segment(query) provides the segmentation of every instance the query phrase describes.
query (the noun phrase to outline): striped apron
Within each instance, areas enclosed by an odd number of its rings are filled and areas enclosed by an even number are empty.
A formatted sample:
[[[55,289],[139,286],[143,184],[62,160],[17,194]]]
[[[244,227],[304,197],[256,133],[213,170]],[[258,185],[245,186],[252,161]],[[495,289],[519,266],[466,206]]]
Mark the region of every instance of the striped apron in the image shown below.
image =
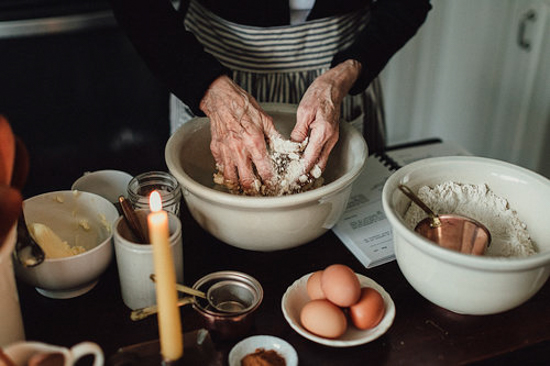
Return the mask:
[[[206,52],[211,54],[232,71],[233,80],[260,102],[265,102],[299,104],[301,98],[309,86],[317,77],[330,68],[333,55],[353,44],[356,34],[364,28],[369,18],[369,13],[365,10],[339,16],[329,17],[293,25],[265,27],[257,27],[235,24],[219,17],[195,1],[191,0],[184,23],[187,30],[192,32],[203,45]],[[381,89],[379,80],[375,79],[365,91],[355,96],[348,95],[344,99],[341,110],[341,119],[351,123],[363,133],[371,153],[383,150],[385,130]],[[171,131],[175,131],[181,124],[194,117],[189,108],[172,94],[170,104]]]

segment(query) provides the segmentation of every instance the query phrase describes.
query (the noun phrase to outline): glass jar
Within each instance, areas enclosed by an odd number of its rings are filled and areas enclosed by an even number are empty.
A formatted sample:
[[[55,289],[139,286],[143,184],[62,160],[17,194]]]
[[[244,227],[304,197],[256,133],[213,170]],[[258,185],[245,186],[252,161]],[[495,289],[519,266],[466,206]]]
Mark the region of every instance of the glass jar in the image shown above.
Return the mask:
[[[171,212],[179,216],[180,205],[182,195],[181,188],[177,180],[169,173],[161,171],[149,171],[136,176],[128,183],[128,198],[135,209],[149,209],[149,196],[152,191],[156,190],[161,194],[162,206],[164,210]]]

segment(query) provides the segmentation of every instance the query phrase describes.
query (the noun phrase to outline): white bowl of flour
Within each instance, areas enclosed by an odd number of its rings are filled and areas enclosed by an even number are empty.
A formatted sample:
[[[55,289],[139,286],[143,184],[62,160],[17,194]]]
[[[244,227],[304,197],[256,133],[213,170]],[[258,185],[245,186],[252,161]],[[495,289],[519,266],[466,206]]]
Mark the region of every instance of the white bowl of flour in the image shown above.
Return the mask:
[[[393,228],[395,251],[399,267],[410,284],[423,296],[435,304],[457,313],[481,315],[499,313],[516,307],[528,300],[543,286],[550,274],[550,226],[548,222],[550,202],[550,180],[526,169],[497,160],[477,157],[462,156],[424,159],[401,168],[388,179],[383,189],[383,202],[385,213]],[[487,226],[492,236],[492,243],[484,256],[467,255],[437,246],[414,231],[414,227],[424,216],[398,188],[398,184],[406,184],[424,200],[438,214],[455,213],[474,218]]]
[[[245,196],[233,194],[214,188],[213,174],[217,171],[209,146],[211,138],[208,118],[195,118],[181,126],[168,140],[165,152],[166,162],[171,174],[177,179],[182,187],[184,199],[194,219],[208,232],[225,243],[244,249],[267,252],[295,247],[309,242],[317,238],[333,227],[344,211],[351,191],[351,185],[362,171],[367,155],[367,146],[361,134],[352,126],[344,123],[340,124],[340,137],[330,156],[327,167],[323,174],[324,184],[317,188],[304,192],[282,196]],[[287,104],[262,104],[263,109],[272,117],[276,128],[287,140],[296,120],[296,106]]]

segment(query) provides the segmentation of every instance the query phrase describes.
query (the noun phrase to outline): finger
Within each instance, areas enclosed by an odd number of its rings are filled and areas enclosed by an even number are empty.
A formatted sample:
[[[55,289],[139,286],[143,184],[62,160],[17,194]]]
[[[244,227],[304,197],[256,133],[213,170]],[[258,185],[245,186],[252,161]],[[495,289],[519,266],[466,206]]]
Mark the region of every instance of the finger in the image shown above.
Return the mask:
[[[338,135],[336,135],[335,138],[331,138],[323,147],[318,159],[316,165],[321,169],[321,172],[324,172],[328,163],[328,160],[333,149],[336,144],[338,139]],[[315,163],[312,168],[313,169],[315,165]]]
[[[273,164],[268,152],[265,139],[263,135],[256,135],[254,136],[248,136],[244,138],[251,162],[254,164],[257,173],[260,179],[265,183],[269,185],[274,175],[274,171]],[[281,136],[277,133],[271,133],[273,139],[276,136]]]
[[[210,149],[215,160],[218,166],[224,166],[225,164],[222,149],[224,141],[223,137],[225,133],[225,126],[221,123],[222,119],[218,112],[209,115],[211,136]]]
[[[274,170],[272,162],[266,151],[264,145],[264,150],[260,150],[256,148],[250,148],[251,155],[250,157],[252,162],[256,168],[257,173],[262,181],[268,185],[270,185],[274,175]]]
[[[281,133],[277,130],[273,121],[272,117],[268,116],[266,116],[264,122],[262,123],[265,137],[269,140],[275,139],[278,138],[282,138],[282,137]]]
[[[299,142],[303,141],[307,137],[309,133],[310,126],[315,119],[315,114],[312,108],[303,107],[301,102],[299,107],[297,111],[297,119],[296,124],[290,135],[291,140]]]
[[[337,140],[338,136],[338,128],[324,120],[321,116],[317,115],[317,119],[310,132],[309,140],[303,155],[303,159],[305,163],[306,169],[309,172],[318,161],[326,144],[329,143],[328,147],[330,151]],[[332,138],[336,138],[335,141],[331,142]]]
[[[229,147],[224,144],[220,145],[221,159],[222,163],[221,166],[225,182],[230,184],[233,187],[239,187],[239,181],[236,164],[235,164],[231,155],[231,151]]]
[[[256,190],[257,191],[260,187],[255,187],[256,177],[252,166],[252,162],[244,147],[243,142],[240,138],[239,140],[233,141],[230,149],[233,153],[232,160],[236,166],[236,168],[238,175],[238,180],[241,186],[244,191]]]
[[[304,163],[305,171],[309,172],[317,162],[321,154],[323,147],[322,141],[320,141],[317,139],[310,138],[310,139],[302,157]]]
[[[210,149],[215,161],[217,167],[222,167],[224,166],[224,162],[222,157],[220,145],[218,142],[213,139],[212,138],[210,145]]]
[[[237,168],[239,176],[239,181],[244,192],[258,192],[260,188],[259,186],[259,182],[256,177],[253,170],[252,166],[252,162],[248,159],[246,161],[242,161],[238,163]]]

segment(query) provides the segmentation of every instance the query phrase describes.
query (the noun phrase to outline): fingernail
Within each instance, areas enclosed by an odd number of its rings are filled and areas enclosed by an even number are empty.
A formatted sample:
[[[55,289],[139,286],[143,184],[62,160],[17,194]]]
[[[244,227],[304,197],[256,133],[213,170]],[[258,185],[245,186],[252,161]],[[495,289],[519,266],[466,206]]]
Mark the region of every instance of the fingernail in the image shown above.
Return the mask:
[[[313,177],[317,179],[318,178],[321,176],[322,172],[320,168],[316,163],[311,170],[310,173]]]

